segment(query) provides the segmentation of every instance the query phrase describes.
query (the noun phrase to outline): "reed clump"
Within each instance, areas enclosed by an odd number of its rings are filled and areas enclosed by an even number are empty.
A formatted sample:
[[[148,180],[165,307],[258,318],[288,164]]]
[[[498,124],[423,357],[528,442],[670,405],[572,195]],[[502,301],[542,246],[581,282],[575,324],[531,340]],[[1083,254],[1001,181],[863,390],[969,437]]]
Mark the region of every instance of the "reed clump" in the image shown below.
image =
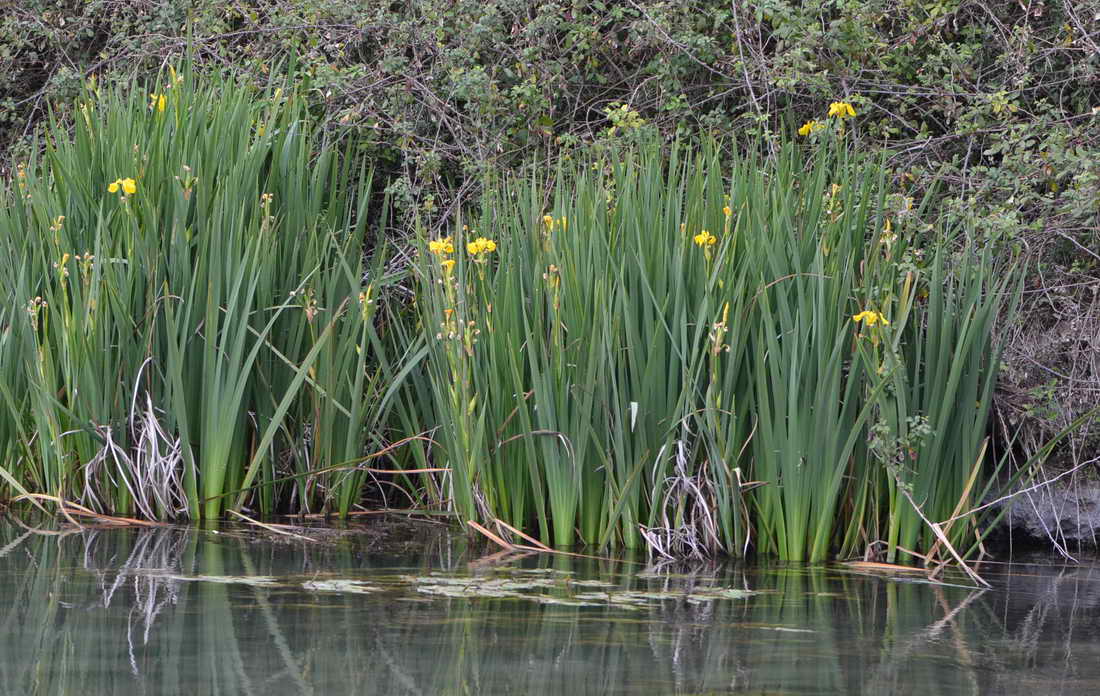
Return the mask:
[[[670,557],[759,552],[810,562],[877,549],[891,562],[948,549],[965,551],[980,535],[979,519],[965,514],[986,492],[985,429],[998,361],[992,322],[1014,291],[1014,278],[965,236],[936,232],[877,162],[849,152],[857,113],[841,101],[769,155],[734,154],[712,142],[699,149],[656,141],[637,125],[547,172],[488,179],[482,200],[444,235],[422,236],[411,273],[414,302],[378,313],[379,299],[404,276],[386,272],[386,242],[370,236],[371,163],[312,124],[304,87],[258,91],[170,70],[153,93],[101,92],[90,83],[71,127],[55,122],[45,134],[42,155],[19,168],[0,211],[1,276],[0,475],[9,494],[42,493],[114,514],[211,520],[229,510],[349,512],[362,498],[372,452],[388,453],[393,434],[408,444],[400,460],[416,465],[388,482],[418,504],[448,508],[465,521],[508,524],[549,545],[642,548]]]
[[[436,456],[447,463],[451,500],[462,518],[528,528],[546,544],[642,547],[670,556],[744,553],[749,547],[790,560],[822,561],[832,554],[853,555],[880,539],[889,560],[941,544],[920,516],[940,522],[969,509],[982,496],[985,425],[997,363],[991,323],[1011,290],[1012,273],[993,275],[993,260],[960,237],[930,244],[921,211],[891,187],[878,163],[849,155],[843,135],[849,112],[841,112],[807,145],[786,144],[776,158],[728,157],[715,144],[699,152],[649,141],[565,164],[553,175],[554,195],[546,203],[538,178],[492,182],[479,214],[444,238],[424,239],[419,290],[429,349],[428,378],[439,418]],[[953,545],[975,540],[976,520],[962,517],[946,527]],[[463,252],[469,241],[486,235],[497,241],[490,257]]]
[[[323,508],[345,512],[358,501],[365,475],[358,466],[369,449],[381,447],[386,397],[394,379],[381,355],[387,340],[375,327],[376,302],[387,282],[366,238],[372,173],[362,160],[313,125],[303,88],[259,90],[171,69],[151,94],[101,90],[90,81],[71,125],[55,122],[43,133],[41,155],[21,166],[0,210],[0,246],[3,250],[2,292],[0,470],[10,492],[36,491],[110,512],[159,519],[219,517],[225,509],[247,506],[266,512]]]

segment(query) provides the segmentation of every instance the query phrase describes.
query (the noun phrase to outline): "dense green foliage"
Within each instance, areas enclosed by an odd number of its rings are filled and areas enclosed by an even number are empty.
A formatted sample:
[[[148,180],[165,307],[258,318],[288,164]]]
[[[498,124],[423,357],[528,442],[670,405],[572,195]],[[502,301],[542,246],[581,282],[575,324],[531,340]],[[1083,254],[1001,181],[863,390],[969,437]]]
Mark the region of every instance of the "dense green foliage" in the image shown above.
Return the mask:
[[[3,475],[8,493],[47,495],[56,503],[151,518],[218,518],[224,511],[337,509],[344,515],[360,500],[366,473],[411,474],[394,466],[364,467],[378,453],[417,464],[419,487],[406,477],[398,487],[419,503],[451,508],[462,520],[527,529],[547,544],[641,547],[669,556],[741,553],[750,545],[785,559],[819,561],[881,539],[891,561],[900,549],[933,550],[942,539],[925,526],[969,510],[988,478],[977,476],[997,359],[991,323],[1012,286],[970,239],[916,247],[924,215],[907,204],[897,209],[882,165],[851,153],[856,112],[837,101],[799,143],[780,143],[776,155],[737,156],[709,141],[698,147],[658,141],[629,108],[616,115],[620,144],[571,158],[551,172],[488,179],[481,199],[451,236],[421,236],[411,289],[416,310],[377,312],[390,246],[368,240],[371,199],[370,157],[351,138],[335,144],[317,129],[297,89],[257,89],[169,68],[148,92],[87,85],[71,132],[57,122],[46,131],[41,155],[18,167],[0,217],[5,330],[0,341]],[[968,516],[944,527],[955,546],[971,538],[976,520]],[[412,443],[403,458],[391,456],[397,439]]]
[[[478,217],[427,246],[421,284],[430,353],[430,379],[440,426],[434,437],[451,469],[455,505],[464,518],[523,527],[533,518],[545,543],[642,544],[671,556],[737,553],[749,544],[785,559],[818,561],[859,551],[861,540],[882,539],[891,561],[900,547],[927,550],[938,540],[919,515],[941,522],[974,506],[989,478],[978,475],[998,356],[992,344],[992,321],[1012,291],[1010,273],[995,280],[993,259],[967,245],[946,271],[949,244],[931,253],[909,245],[920,211],[889,211],[887,183],[876,163],[847,156],[846,124],[831,118],[806,147],[785,145],[776,160],[731,159],[710,146],[698,154],[643,145],[573,162],[558,171],[552,199],[544,202],[538,182],[491,188]],[[954,545],[971,543],[975,519],[962,519],[946,527]],[[490,251],[476,241],[489,231],[500,242]],[[767,483],[746,493],[749,479]]]
[[[442,194],[457,178],[502,163],[513,163],[549,142],[567,143],[597,138],[607,126],[606,107],[625,102],[661,130],[704,130],[765,135],[787,131],[837,97],[851,101],[864,114],[859,137],[868,145],[894,147],[898,171],[944,170],[957,189],[949,195],[996,234],[1011,234],[1045,217],[1069,229],[1095,213],[1096,175],[1088,168],[1089,152],[1095,145],[1094,115],[1098,21],[1094,11],[1077,2],[1024,6],[1008,0],[977,4],[954,2],[793,2],[765,0],[739,4],[736,13],[724,2],[553,3],[480,1],[393,3],[320,0],[293,3],[259,0],[226,5],[200,0],[183,3],[29,0],[0,19],[5,57],[0,82],[6,142],[26,132],[26,123],[71,100],[90,73],[113,79],[152,74],[191,42],[201,63],[260,76],[289,51],[297,51],[299,72],[312,74],[316,103],[335,121],[376,134],[375,145],[406,178],[410,200],[423,204],[428,193]]]
[[[43,154],[20,167],[0,209],[0,247],[3,251],[2,294],[0,472],[13,487],[82,503],[95,510],[160,519],[214,517],[248,499],[257,509],[337,507],[344,513],[359,497],[365,473],[354,470],[370,444],[379,442],[392,374],[373,318],[385,281],[378,268],[364,269],[370,176],[361,159],[348,156],[316,130],[298,93],[268,92],[167,71],[150,100],[145,93],[93,87],[81,97],[72,133],[58,124],[47,130]]]
[[[292,80],[309,80],[311,109],[333,129],[357,134],[379,168],[378,183],[392,194],[399,228],[411,230],[415,216],[438,230],[449,224],[462,203],[474,200],[482,175],[613,136],[622,104],[661,133],[771,139],[794,130],[838,97],[854,104],[862,116],[852,137],[862,148],[889,149],[888,167],[899,184],[899,194],[921,198],[935,180],[942,182],[933,214],[973,226],[989,241],[1030,251],[1033,262],[1022,326],[1010,328],[1002,386],[1014,396],[999,411],[1006,428],[1025,421],[1035,427],[1021,441],[1036,450],[1042,433],[1057,430],[1099,399],[1089,337],[1100,320],[1095,298],[1100,180],[1096,172],[1100,13],[1095,3],[931,0],[870,0],[799,2],[783,0],[660,2],[429,0],[406,3],[341,0],[248,0],[233,3],[88,0],[30,0],[8,7],[0,18],[0,143],[25,160],[31,129],[51,110],[69,111],[85,78],[97,74],[103,84],[150,77],[189,50],[203,70],[226,70],[264,84],[273,66],[290,66]]]
[[[545,541],[639,544],[682,552],[741,548],[752,531],[759,547],[792,558],[813,557],[871,536],[905,548],[934,546],[907,495],[942,522],[981,492],[973,477],[991,406],[1007,436],[1022,422],[1026,452],[1097,402],[1094,328],[1100,325],[1096,83],[1100,14],[1078,3],[842,2],[586,2],[255,0],[230,4],[28,0],[0,16],[0,144],[11,154],[0,163],[13,203],[0,213],[0,233],[13,270],[1,280],[9,298],[0,349],[6,417],[0,423],[6,485],[148,516],[217,516],[227,507],[350,509],[361,495],[365,455],[405,436],[433,434],[399,455],[422,472],[401,488],[418,501],[454,505],[468,519],[536,522]],[[1005,287],[992,280],[1022,250],[1030,262],[1022,324],[1002,324],[1006,365],[999,378],[1013,402],[995,409],[992,330]],[[451,233],[462,257],[467,224],[498,240],[500,252],[438,278],[423,244]],[[408,273],[410,251],[421,252],[419,316],[397,301],[376,317],[387,262]],[[738,477],[792,481],[807,445],[832,454],[811,491],[772,485],[743,498]],[[894,323],[872,346],[846,341],[861,299],[880,305]],[[708,287],[676,284],[699,263],[688,240],[703,228],[728,233],[707,257]],[[841,99],[857,112],[834,151],[836,129],[798,131]],[[185,465],[121,474],[152,449],[172,451]],[[633,145],[674,140],[702,154],[671,161]],[[702,358],[720,326],[732,351],[720,371]],[[486,301],[489,292],[538,296],[542,309]],[[186,56],[200,78],[178,86],[165,69]],[[878,164],[826,167],[856,151],[881,153]],[[1100,428],[1085,426],[1065,453],[1077,456]],[[475,299],[492,307],[497,328],[490,341]],[[770,241],[718,274],[719,258]],[[540,247],[543,214],[562,247]],[[723,217],[717,212],[740,195],[754,203]],[[970,537],[969,521],[947,528],[955,542]],[[734,173],[757,188],[746,194],[728,181]],[[887,465],[864,473],[850,469],[865,461]],[[859,433],[826,443],[817,433]],[[758,448],[764,432],[782,452]],[[812,419],[791,415],[811,402]]]

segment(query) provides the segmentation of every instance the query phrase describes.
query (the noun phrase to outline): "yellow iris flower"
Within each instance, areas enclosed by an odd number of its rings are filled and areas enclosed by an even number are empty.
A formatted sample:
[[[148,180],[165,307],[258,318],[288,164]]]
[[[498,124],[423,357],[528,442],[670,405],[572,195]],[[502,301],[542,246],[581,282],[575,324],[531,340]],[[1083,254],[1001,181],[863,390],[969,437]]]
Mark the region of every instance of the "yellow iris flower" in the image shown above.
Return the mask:
[[[497,247],[494,241],[483,237],[479,237],[472,242],[467,243],[467,252],[472,255],[477,255],[494,252]]]
[[[884,325],[889,325],[890,323],[881,313],[865,310],[851,317],[854,322],[862,322],[871,327],[877,323],[881,323]]]
[[[445,237],[437,240],[433,240],[429,242],[429,251],[434,254],[439,255],[454,254],[454,247],[450,237]]]
[[[717,240],[715,236],[706,230],[704,230],[693,237],[693,240],[696,245],[702,247],[713,246]]]
[[[798,129],[798,134],[801,136],[807,136],[814,132],[822,129],[826,126],[816,120],[811,119]]]
[[[842,119],[856,116],[856,113],[851,104],[844,102],[834,102],[830,104],[828,115],[829,117],[836,116]]]
[[[118,192],[120,188],[127,195],[133,195],[136,191],[136,183],[134,179],[130,178],[120,178],[109,184],[108,189],[109,193],[114,193]]]

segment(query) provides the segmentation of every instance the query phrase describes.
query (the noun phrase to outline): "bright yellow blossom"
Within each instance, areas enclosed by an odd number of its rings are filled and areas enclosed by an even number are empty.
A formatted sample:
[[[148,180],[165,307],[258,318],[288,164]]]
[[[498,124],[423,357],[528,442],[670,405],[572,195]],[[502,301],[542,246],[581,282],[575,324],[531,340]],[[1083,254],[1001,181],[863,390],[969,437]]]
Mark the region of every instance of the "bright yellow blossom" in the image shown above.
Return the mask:
[[[732,214],[732,210],[728,205],[723,207],[723,212],[725,217],[729,218]]]
[[[124,194],[131,195],[136,192],[136,183],[134,179],[130,178],[120,178],[109,184],[108,189],[109,193],[117,193],[121,187]]]
[[[566,216],[557,219],[547,213],[542,219],[545,229],[547,233],[551,232],[556,227],[560,229],[563,232],[567,231],[568,227],[568,220]]]
[[[715,236],[706,230],[704,230],[693,237],[693,240],[696,245],[702,247],[713,246],[717,240]]]
[[[496,250],[496,243],[492,240],[483,237],[479,237],[472,242],[467,243],[467,252],[471,255],[478,255],[493,252]]]
[[[445,274],[448,274],[452,271],[455,264],[456,263],[454,259],[447,259],[440,262]]]
[[[829,117],[836,116],[842,119],[855,116],[856,114],[851,104],[844,102],[834,102],[830,104],[828,115]]]
[[[166,108],[167,96],[166,94],[160,94],[152,93],[150,96],[150,109],[154,108],[159,112],[164,112]]]
[[[801,136],[807,136],[814,132],[823,129],[825,125],[813,119],[811,119],[798,129],[798,134]]]
[[[431,240],[429,243],[429,251],[434,254],[439,255],[445,255],[454,253],[454,247],[450,237],[444,237],[437,240]]]
[[[868,326],[872,326],[877,323],[881,323],[884,325],[889,325],[890,323],[881,313],[865,310],[855,315],[851,318],[856,322],[863,322]]]

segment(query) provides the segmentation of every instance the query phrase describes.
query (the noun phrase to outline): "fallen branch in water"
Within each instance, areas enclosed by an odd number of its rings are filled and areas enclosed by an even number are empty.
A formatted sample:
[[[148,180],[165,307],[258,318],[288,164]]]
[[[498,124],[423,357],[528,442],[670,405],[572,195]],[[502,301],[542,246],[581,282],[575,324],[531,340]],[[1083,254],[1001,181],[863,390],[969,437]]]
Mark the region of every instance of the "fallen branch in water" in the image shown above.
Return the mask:
[[[312,542],[318,541],[312,538],[281,529],[281,527],[288,527],[288,525],[277,525],[259,522],[259,521],[230,509],[228,512],[249,523],[264,529],[273,533],[300,539]]]
[[[499,519],[494,518],[494,522],[498,527],[503,527],[515,533],[526,540],[530,541],[535,545],[512,544],[475,521],[470,520],[466,523],[473,529],[503,549],[505,553],[494,555],[506,559],[510,553],[521,553],[525,555],[529,553],[546,553],[564,556],[634,564],[634,562],[600,556],[581,554],[553,549],[535,540]]]
[[[95,512],[77,503],[58,497],[44,494],[26,493],[10,500],[16,502],[25,499],[32,501],[45,500],[56,504],[60,513],[72,524],[78,527],[82,526],[73,516],[89,518],[102,523],[119,526],[163,527],[172,525],[168,523],[143,520],[133,518],[107,515]]]
[[[982,578],[972,569],[965,562],[950,543],[939,524],[931,521],[927,517],[913,499],[905,487],[899,485],[899,489],[912,506],[920,518],[930,527],[937,538],[949,552],[964,572],[977,584],[990,589],[991,585]],[[937,569],[933,569],[929,574],[929,578],[933,579],[935,571],[942,570],[944,564],[941,563]]]

